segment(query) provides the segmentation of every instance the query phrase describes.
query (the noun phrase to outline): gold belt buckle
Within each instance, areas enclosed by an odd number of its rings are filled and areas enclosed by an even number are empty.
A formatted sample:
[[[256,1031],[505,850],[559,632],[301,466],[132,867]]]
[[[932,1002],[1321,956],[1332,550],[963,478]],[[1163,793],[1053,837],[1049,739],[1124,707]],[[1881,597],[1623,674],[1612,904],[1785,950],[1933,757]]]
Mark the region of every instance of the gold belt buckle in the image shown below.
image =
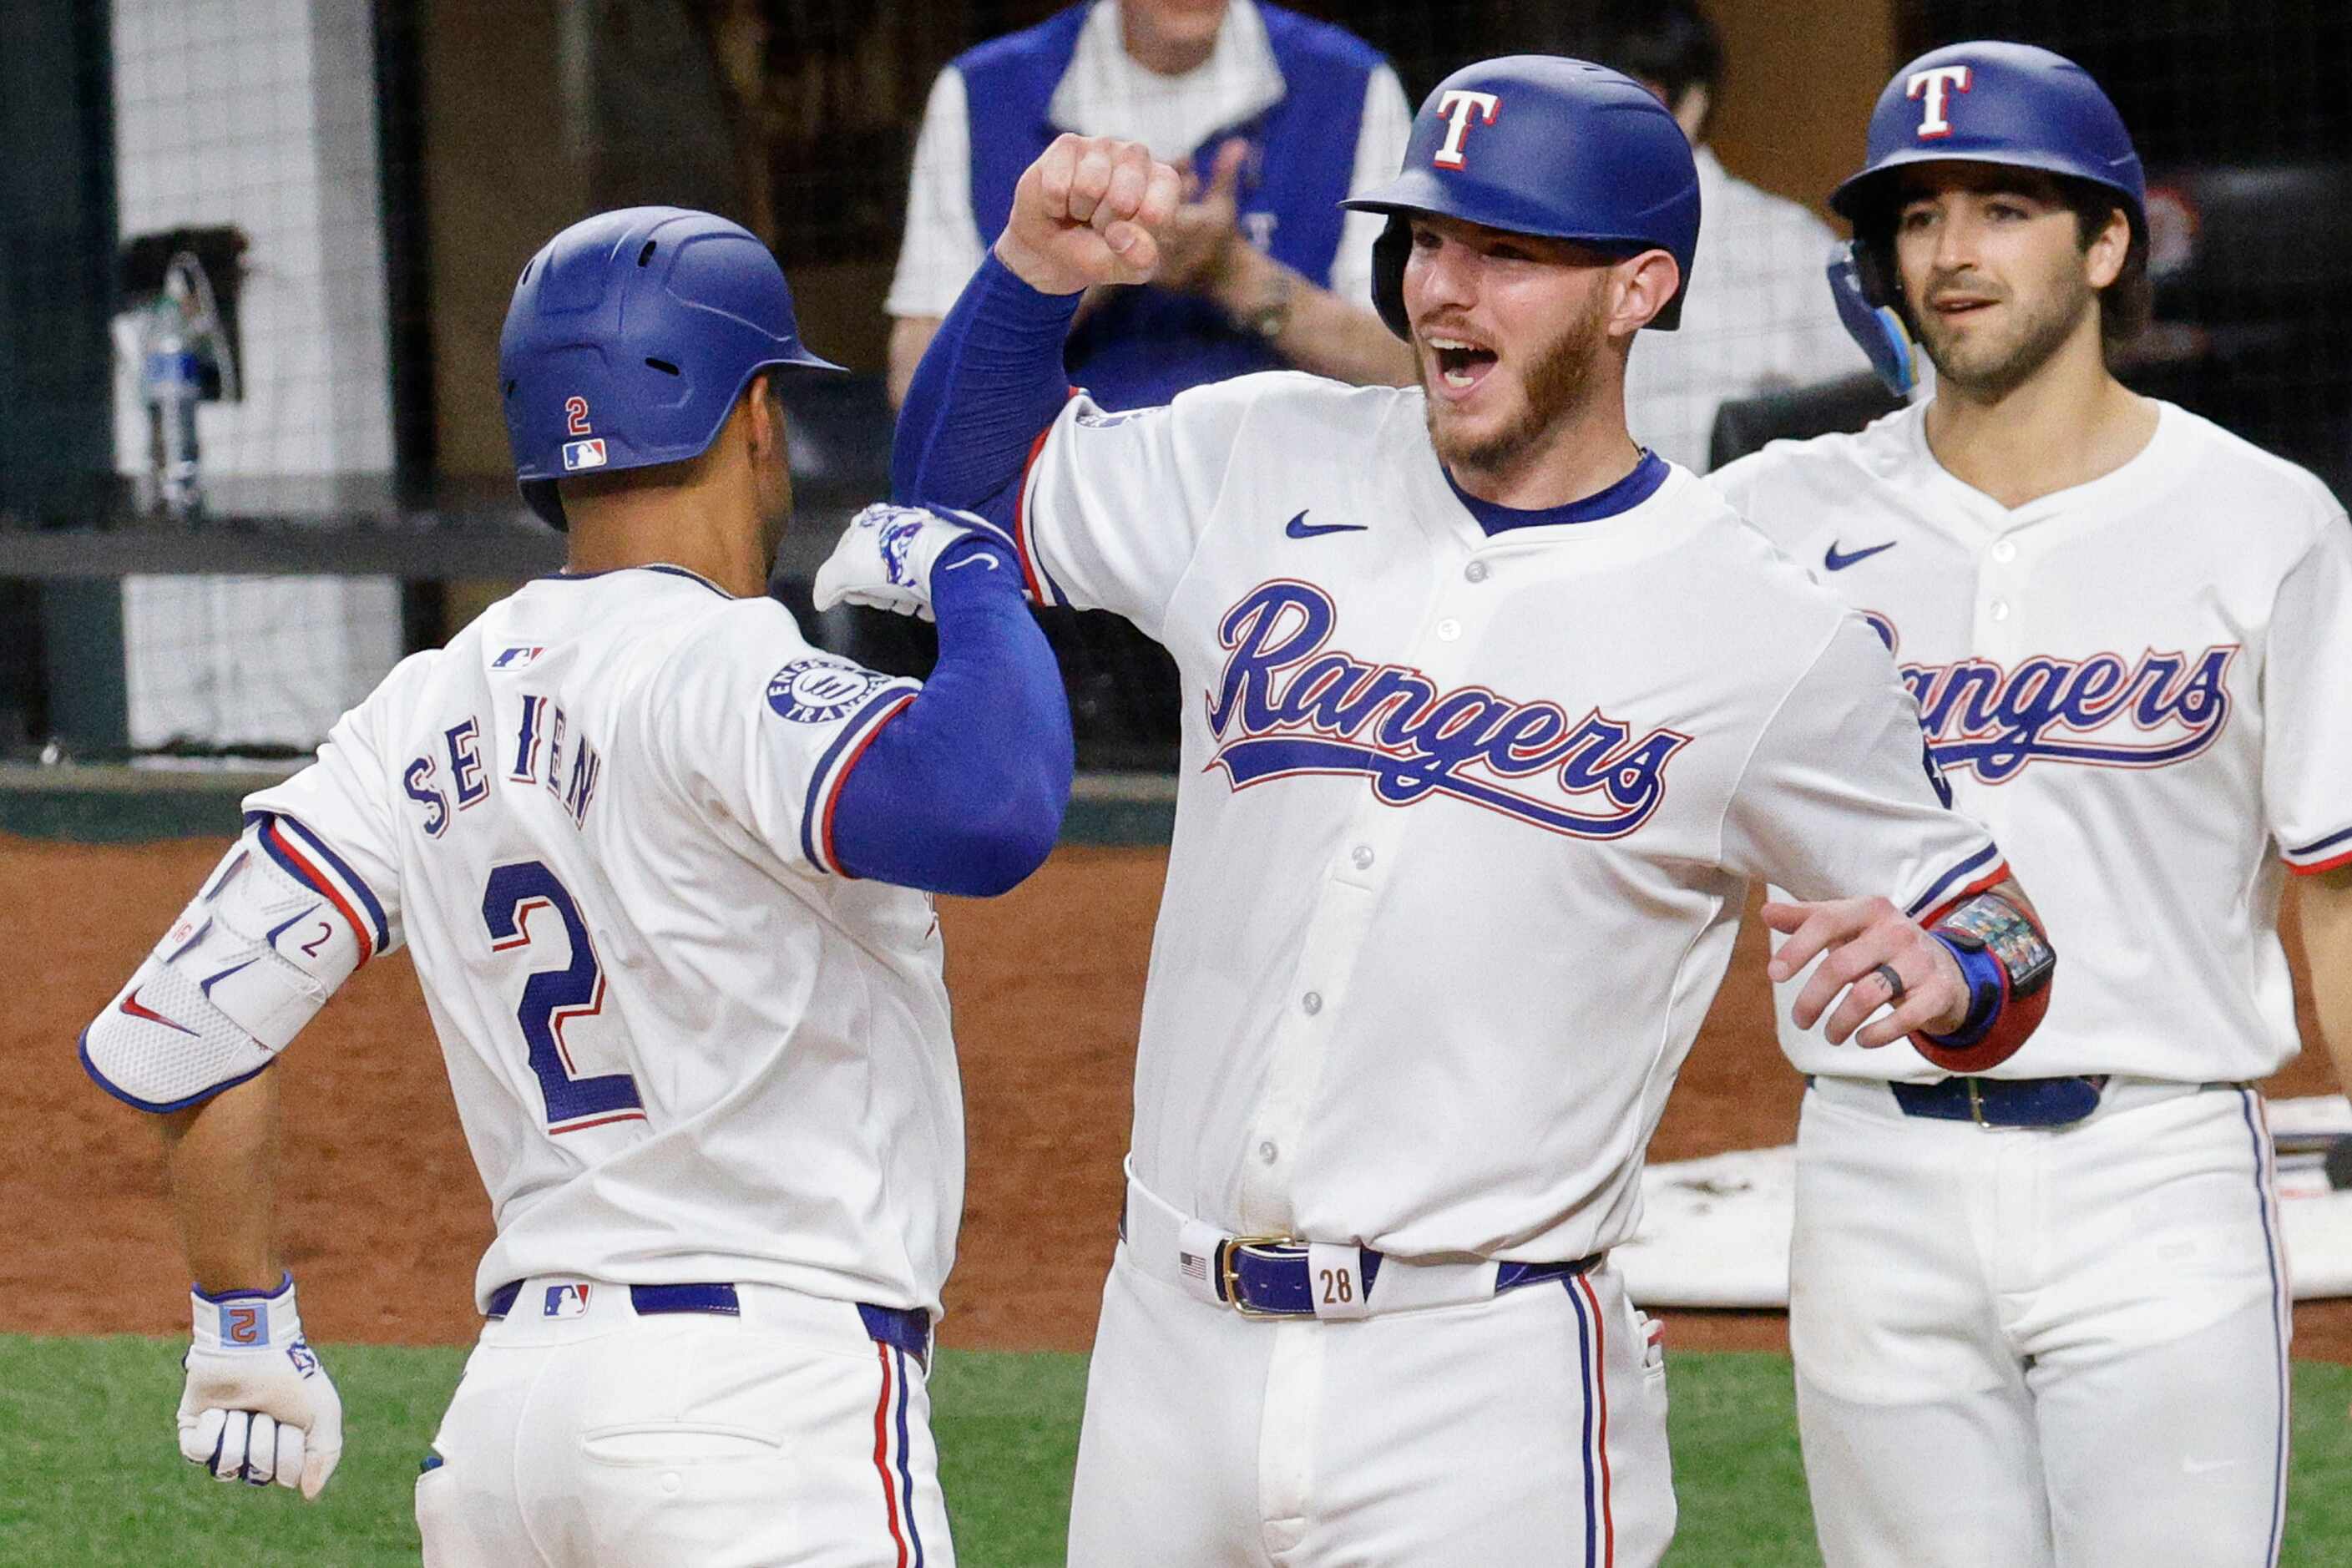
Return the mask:
[[[1979,1078],[1972,1076],[1965,1078],[1972,1120],[1980,1129],[1990,1131],[1994,1129],[1984,1118]]]
[[[1234,1263],[1235,1255],[1244,1249],[1262,1251],[1269,1248],[1303,1246],[1297,1238],[1278,1234],[1228,1237],[1221,1243],[1218,1257],[1218,1268],[1227,1305],[1243,1317],[1255,1319],[1277,1319],[1293,1315],[1253,1307],[1244,1301],[1240,1292],[1238,1270]]]

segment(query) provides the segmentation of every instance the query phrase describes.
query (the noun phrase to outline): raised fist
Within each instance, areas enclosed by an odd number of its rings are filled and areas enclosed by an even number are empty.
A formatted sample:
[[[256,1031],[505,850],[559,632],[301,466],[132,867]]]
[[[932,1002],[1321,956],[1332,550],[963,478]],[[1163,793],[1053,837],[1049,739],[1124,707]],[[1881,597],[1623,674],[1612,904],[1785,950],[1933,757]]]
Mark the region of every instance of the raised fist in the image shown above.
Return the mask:
[[[1020,177],[1006,226],[995,243],[995,253],[1007,268],[1041,292],[1069,295],[1097,284],[1140,283],[1153,278],[1161,258],[1157,236],[1181,202],[1181,177],[1172,166],[1154,161],[1141,143],[1066,133],[1057,138]]]

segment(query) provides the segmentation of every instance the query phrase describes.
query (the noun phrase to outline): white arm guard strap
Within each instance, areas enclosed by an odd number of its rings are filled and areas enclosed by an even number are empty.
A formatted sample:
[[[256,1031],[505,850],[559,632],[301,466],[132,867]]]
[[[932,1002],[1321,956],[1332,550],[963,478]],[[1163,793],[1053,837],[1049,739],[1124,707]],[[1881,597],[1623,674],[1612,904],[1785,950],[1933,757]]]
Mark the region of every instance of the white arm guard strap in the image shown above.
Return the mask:
[[[267,1067],[367,955],[366,939],[343,913],[337,898],[289,872],[261,847],[255,836],[267,826],[249,828],[112,1003],[83,1031],[81,1052],[85,1066],[100,1086],[138,1109],[158,1112],[184,1109],[255,1075]]]

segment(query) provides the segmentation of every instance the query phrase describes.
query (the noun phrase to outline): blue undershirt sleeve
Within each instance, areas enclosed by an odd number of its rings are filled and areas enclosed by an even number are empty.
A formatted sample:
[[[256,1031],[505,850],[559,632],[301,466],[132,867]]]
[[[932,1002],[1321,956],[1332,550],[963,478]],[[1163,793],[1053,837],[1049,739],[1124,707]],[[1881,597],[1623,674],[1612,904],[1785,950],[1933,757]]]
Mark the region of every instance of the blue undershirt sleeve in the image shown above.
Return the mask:
[[[831,841],[836,862],[851,875],[939,893],[982,897],[1006,892],[1041,866],[1055,842],[1072,784],[1074,745],[1067,705],[1056,661],[1021,595],[1021,572],[1008,551],[992,542],[972,538],[951,546],[934,566],[930,582],[940,648],[935,669],[915,700],[880,727],[839,789]]]
[[[992,247],[935,335],[918,367],[896,426],[892,467],[893,498],[902,504],[936,503],[974,510],[1008,528],[1012,525],[1023,469],[1034,441],[1051,426],[1070,394],[1062,359],[1065,342],[1082,295],[1045,295],[1023,281],[997,258]]]

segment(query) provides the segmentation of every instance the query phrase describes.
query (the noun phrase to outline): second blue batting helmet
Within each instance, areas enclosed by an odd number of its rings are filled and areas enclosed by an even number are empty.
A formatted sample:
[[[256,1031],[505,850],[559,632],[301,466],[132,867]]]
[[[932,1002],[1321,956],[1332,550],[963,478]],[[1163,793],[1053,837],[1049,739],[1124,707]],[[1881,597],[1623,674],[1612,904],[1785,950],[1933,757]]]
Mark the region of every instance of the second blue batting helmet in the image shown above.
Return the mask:
[[[1830,204],[1849,220],[1864,220],[1892,198],[1904,166],[1943,160],[1990,163],[2090,182],[2114,192],[2138,232],[2146,232],[2143,168],[2120,114],[2098,85],[2079,65],[2046,49],[2011,42],[1985,41],[1953,45],[1919,57],[1896,73],[1877,100],[1868,130],[1866,167],[1837,186]]]
[[[2127,213],[2136,250],[2144,257],[2147,237],[2144,171],[2126,129],[2112,101],[2081,66],[2044,48],[1999,40],[1955,44],[1923,55],[1897,71],[1879,96],[1869,125],[1865,167],[1836,187],[1830,205],[1853,225],[1855,241],[1830,261],[1830,281],[1843,320],[1887,384],[1900,395],[1916,384],[1916,359],[1893,258],[1891,239],[1904,168],[1948,161],[1992,163],[2086,183],[2110,194]],[[2115,321],[2129,321],[2135,310],[2120,307]]]
[[[1648,325],[1674,331],[1692,269],[1700,220],[1698,175],[1690,144],[1672,115],[1651,92],[1621,73],[1583,60],[1528,54],[1484,61],[1455,71],[1431,92],[1416,117],[1398,178],[1342,205],[1391,216],[1374,251],[1374,301],[1383,320],[1400,336],[1410,336],[1402,291],[1413,215],[1443,216],[1514,233],[1576,241],[1611,251],[1666,250],[1682,275],[1676,292]]]
[[[769,248],[746,228],[706,212],[647,205],[603,213],[562,230],[525,266],[516,287],[499,342],[499,375],[511,449],[523,497],[536,513],[559,530],[566,526],[554,482],[561,478],[685,461],[707,450],[754,375],[779,365],[840,370],[801,345],[790,288]]]

